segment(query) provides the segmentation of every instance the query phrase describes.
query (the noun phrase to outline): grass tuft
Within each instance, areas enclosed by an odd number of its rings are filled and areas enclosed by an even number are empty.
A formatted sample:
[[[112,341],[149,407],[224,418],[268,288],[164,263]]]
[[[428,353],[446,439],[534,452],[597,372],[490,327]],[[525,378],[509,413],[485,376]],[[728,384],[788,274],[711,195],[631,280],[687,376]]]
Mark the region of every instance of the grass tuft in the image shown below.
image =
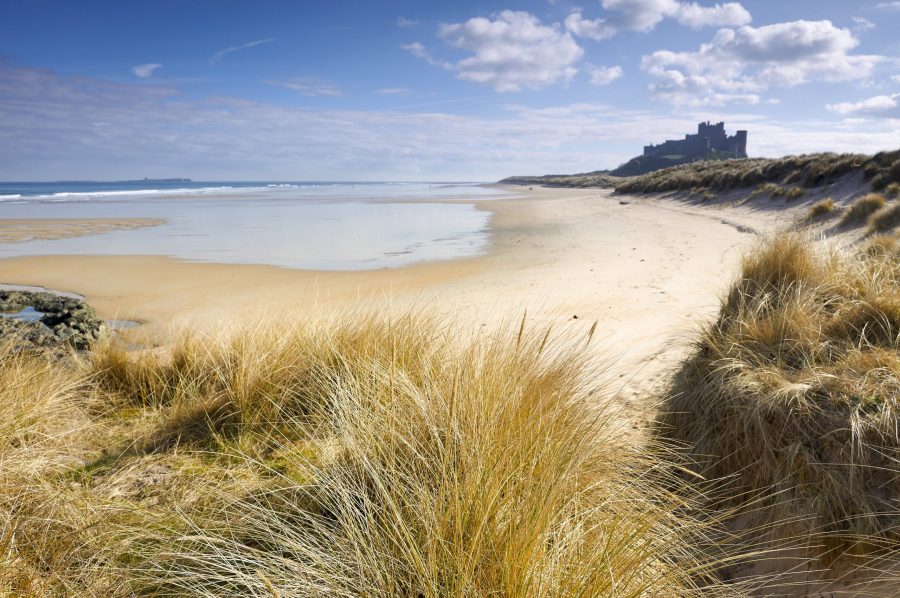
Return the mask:
[[[787,201],[795,200],[801,197],[805,194],[805,190],[801,187],[792,187],[786,191],[785,196]]]
[[[811,207],[807,214],[806,219],[811,221],[822,217],[832,213],[836,207],[833,199],[828,198],[818,202]]]
[[[895,472],[900,453],[898,402],[900,398],[900,252],[895,238],[882,237],[858,253],[817,252],[810,239],[795,234],[779,236],[744,257],[741,274],[724,302],[717,321],[702,332],[696,351],[676,375],[660,419],[660,434],[689,446],[689,465],[705,477],[731,479],[732,487],[723,504],[741,505],[737,497],[758,501],[751,516],[759,524],[772,524],[769,538],[775,540],[806,538],[808,556],[827,559],[844,552],[867,553],[896,540],[900,522],[895,500],[900,494],[900,479]]]
[[[785,196],[786,192],[785,188],[778,184],[772,183],[762,183],[755,189],[751,195],[753,197],[760,195],[767,195],[773,198],[781,197]]]
[[[864,223],[874,213],[881,209],[887,203],[883,195],[872,193],[864,196],[854,202],[843,216],[840,222],[841,226],[855,226]]]
[[[870,218],[870,228],[873,233],[885,233],[900,225],[900,204],[895,204],[873,214]]]

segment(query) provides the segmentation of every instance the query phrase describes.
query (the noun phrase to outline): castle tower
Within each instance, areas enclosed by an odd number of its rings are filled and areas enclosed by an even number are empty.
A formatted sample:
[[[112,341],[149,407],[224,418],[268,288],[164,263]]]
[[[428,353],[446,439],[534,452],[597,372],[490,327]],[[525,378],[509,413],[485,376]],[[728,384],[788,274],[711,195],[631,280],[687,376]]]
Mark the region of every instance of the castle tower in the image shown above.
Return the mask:
[[[736,152],[739,156],[743,157],[747,157],[747,140],[748,134],[747,130],[738,130],[735,135]]]

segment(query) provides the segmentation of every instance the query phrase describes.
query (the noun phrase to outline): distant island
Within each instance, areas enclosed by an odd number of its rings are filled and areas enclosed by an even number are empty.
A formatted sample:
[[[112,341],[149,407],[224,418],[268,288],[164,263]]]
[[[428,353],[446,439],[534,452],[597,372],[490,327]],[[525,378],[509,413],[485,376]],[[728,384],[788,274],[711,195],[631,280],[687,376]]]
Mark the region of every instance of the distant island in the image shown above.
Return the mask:
[[[573,175],[516,176],[499,181],[505,184],[533,185],[538,184],[555,186],[613,187],[625,177],[637,176],[674,166],[700,161],[748,158],[747,148],[748,130],[739,130],[732,136],[727,135],[724,121],[713,124],[708,121],[698,123],[696,134],[686,134],[682,140],[667,140],[657,145],[652,144],[644,146],[642,155],[631,159],[613,170],[601,170]],[[577,177],[578,184],[572,184]]]

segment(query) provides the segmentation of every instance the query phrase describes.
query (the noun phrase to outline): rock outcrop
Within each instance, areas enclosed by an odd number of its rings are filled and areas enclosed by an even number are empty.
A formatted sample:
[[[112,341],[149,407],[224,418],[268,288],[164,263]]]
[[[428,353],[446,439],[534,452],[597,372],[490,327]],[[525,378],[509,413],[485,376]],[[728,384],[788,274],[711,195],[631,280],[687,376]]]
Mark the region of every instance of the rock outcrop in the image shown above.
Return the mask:
[[[98,318],[94,309],[81,300],[46,292],[16,291],[0,291],[0,338],[14,336],[27,346],[48,348],[70,346],[80,350],[88,349],[92,343],[100,337],[105,327],[104,322]]]

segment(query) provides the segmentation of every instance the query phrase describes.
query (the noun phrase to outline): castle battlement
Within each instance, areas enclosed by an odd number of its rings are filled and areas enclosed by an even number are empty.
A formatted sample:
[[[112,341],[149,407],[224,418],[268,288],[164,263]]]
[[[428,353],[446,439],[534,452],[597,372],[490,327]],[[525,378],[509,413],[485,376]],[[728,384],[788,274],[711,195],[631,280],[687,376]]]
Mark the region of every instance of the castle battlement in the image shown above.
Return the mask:
[[[658,145],[644,146],[644,156],[669,156],[673,155],[686,156],[694,156],[707,154],[713,152],[727,152],[743,158],[747,157],[747,130],[739,130],[732,136],[727,136],[724,122],[713,124],[707,121],[699,123],[697,134],[686,134],[684,140],[668,140]]]

